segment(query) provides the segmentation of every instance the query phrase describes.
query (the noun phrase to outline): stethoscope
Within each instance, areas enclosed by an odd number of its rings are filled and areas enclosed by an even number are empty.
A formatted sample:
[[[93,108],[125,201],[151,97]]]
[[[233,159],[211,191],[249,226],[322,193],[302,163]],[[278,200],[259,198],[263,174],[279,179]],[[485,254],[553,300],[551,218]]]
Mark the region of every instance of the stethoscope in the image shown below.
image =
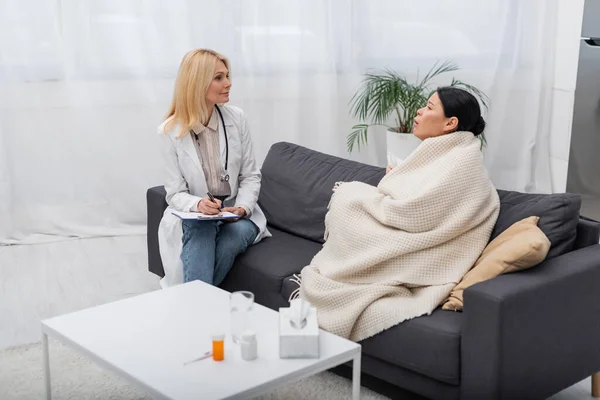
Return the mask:
[[[220,177],[220,181],[223,182],[229,182],[230,177],[227,171],[228,165],[228,155],[229,151],[228,144],[228,138],[225,124],[223,116],[221,111],[217,105],[215,105],[215,107],[220,117],[222,124],[224,132],[225,139],[226,153],[226,157],[224,167],[224,172]],[[196,141],[197,139],[197,134],[193,131],[192,131],[196,137]]]

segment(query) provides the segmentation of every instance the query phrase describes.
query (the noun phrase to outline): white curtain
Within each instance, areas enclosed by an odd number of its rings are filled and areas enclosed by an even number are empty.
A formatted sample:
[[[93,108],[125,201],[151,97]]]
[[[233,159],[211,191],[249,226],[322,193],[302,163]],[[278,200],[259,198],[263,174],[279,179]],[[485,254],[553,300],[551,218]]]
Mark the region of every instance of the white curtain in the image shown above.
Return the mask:
[[[448,84],[453,76],[477,86],[491,96],[486,163],[497,187],[525,191],[551,191],[548,148],[557,0],[435,0],[425,1],[399,0],[376,1],[360,0],[231,0],[227,1],[143,0],[0,0],[0,244],[31,243],[77,237],[136,234],[145,232],[145,189],[162,183],[155,128],[161,122],[171,98],[174,78],[183,53],[193,48],[208,47],[227,55],[231,59],[233,83],[231,103],[244,109],[250,122],[258,160],[262,161],[272,143],[286,140],[328,153],[380,165],[385,163],[385,140],[381,131],[373,131],[366,149],[348,156],[344,139],[355,122],[349,115],[349,101],[367,69],[392,68],[412,79],[428,70],[436,60],[452,60],[462,69],[439,79],[438,85]]]

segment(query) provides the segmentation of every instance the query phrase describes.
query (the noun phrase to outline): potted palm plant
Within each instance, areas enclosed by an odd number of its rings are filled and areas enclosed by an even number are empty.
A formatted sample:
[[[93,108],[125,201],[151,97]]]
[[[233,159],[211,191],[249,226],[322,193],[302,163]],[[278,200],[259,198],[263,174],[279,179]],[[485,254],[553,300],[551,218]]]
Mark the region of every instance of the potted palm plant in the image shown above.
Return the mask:
[[[416,115],[418,110],[426,105],[429,98],[435,91],[429,87],[432,79],[441,74],[458,70],[457,66],[453,63],[447,61],[440,64],[436,62],[427,74],[419,82],[411,83],[395,72],[388,69],[371,73],[366,73],[361,86],[351,100],[351,114],[362,121],[372,121],[368,123],[361,123],[353,126],[352,131],[347,137],[347,148],[350,153],[357,147],[368,144],[368,131],[371,126],[379,125],[387,127],[387,135],[388,151],[392,150],[398,158],[405,159],[418,145],[421,141],[412,135],[413,119]],[[488,96],[477,88],[453,77],[449,85],[461,87],[476,96],[487,111],[489,101]],[[394,114],[394,126],[389,126],[384,123]],[[478,136],[485,146],[485,136],[482,134]]]

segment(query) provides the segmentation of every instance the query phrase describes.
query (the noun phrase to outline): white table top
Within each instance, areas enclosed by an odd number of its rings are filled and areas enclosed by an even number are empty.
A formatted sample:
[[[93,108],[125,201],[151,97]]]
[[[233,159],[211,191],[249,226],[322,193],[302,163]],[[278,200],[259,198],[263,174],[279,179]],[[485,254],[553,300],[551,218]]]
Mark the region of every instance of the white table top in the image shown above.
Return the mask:
[[[171,399],[187,399],[248,398],[272,389],[284,382],[296,380],[319,372],[341,363],[361,351],[358,344],[320,330],[320,359],[279,359],[278,323],[279,313],[256,303],[253,311],[258,344],[258,359],[250,362],[241,359],[239,346],[231,341],[230,328],[229,292],[198,281],[184,284],[42,321],[42,330],[51,336],[56,337],[86,354],[100,364],[125,376],[142,387],[153,397]],[[211,349],[211,333],[220,328],[226,333],[224,362],[215,362],[210,358],[184,366],[184,362],[198,357]]]

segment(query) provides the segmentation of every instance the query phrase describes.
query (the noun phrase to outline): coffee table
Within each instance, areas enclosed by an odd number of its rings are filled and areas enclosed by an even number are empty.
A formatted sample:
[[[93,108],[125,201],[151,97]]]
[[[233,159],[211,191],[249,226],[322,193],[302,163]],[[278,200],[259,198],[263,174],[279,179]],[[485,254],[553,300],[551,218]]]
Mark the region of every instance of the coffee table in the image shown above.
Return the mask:
[[[360,399],[361,345],[320,330],[320,359],[279,359],[278,325],[279,313],[256,303],[253,311],[258,343],[258,360],[242,361],[239,346],[232,342],[230,333],[229,293],[213,286],[197,281],[181,285],[48,319],[42,321],[46,394],[47,399],[51,399],[50,357],[48,346],[48,335],[81,352],[102,366],[115,372],[157,399],[244,399],[260,395],[281,386],[353,360],[352,399]],[[220,329],[227,333],[225,341],[225,361],[216,362],[209,358],[183,366],[185,362],[196,358],[211,349],[211,333]]]

